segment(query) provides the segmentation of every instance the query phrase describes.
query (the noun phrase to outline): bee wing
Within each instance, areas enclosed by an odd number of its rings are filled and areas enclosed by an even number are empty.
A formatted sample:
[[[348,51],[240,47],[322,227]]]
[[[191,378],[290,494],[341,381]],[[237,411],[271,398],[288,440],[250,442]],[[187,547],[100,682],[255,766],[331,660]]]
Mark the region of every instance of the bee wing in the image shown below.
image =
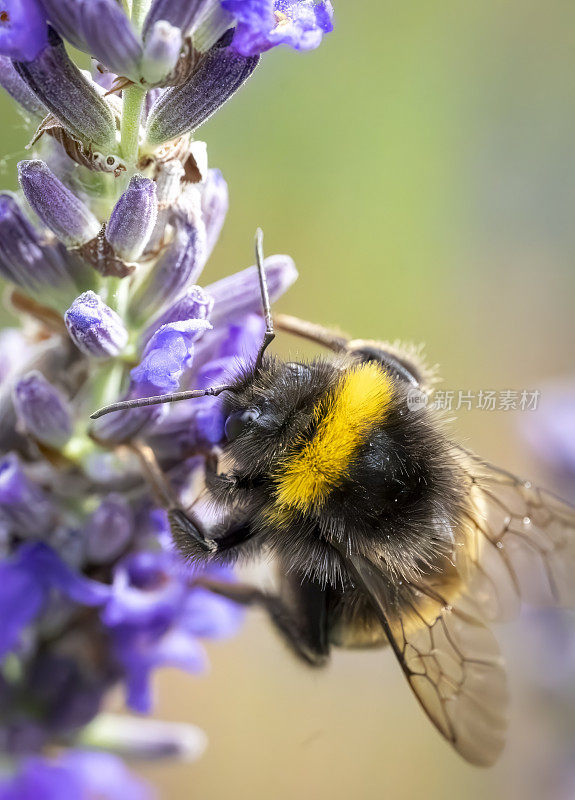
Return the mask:
[[[487,766],[495,762],[503,748],[507,723],[507,682],[502,659],[495,639],[479,618],[470,598],[461,597],[450,606],[433,588],[406,585],[392,586],[372,563],[363,557],[348,554],[346,560],[358,583],[370,597],[390,644],[419,703],[438,730],[466,760],[476,765]]]
[[[470,480],[470,510],[462,526],[462,540],[456,552],[457,569],[484,617],[491,620],[510,619],[518,613],[522,601],[534,606],[575,607],[575,508],[552,494],[466,453],[466,467]]]

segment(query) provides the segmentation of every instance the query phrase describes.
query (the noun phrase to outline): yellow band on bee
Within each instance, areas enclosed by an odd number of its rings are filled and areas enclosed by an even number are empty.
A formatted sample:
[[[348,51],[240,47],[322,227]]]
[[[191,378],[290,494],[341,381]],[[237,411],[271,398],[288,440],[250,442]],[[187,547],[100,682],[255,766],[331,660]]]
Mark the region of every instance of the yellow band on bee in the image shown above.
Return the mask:
[[[296,509],[302,511],[321,506],[331,491],[345,479],[354,456],[374,425],[381,422],[393,397],[393,382],[380,366],[372,362],[353,367],[344,373],[334,391],[317,405],[314,413],[319,424],[313,436],[287,465],[276,481],[276,509]]]

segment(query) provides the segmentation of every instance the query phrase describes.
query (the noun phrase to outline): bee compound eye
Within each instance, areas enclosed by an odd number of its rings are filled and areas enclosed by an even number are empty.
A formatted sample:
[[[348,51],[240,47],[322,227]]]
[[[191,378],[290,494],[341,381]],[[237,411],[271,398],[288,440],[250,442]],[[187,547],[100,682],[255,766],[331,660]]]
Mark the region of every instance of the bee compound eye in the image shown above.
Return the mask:
[[[255,408],[251,408],[245,410],[232,413],[227,419],[225,425],[225,434],[228,441],[232,441],[238,438],[253,422],[259,418],[260,414],[259,410]]]

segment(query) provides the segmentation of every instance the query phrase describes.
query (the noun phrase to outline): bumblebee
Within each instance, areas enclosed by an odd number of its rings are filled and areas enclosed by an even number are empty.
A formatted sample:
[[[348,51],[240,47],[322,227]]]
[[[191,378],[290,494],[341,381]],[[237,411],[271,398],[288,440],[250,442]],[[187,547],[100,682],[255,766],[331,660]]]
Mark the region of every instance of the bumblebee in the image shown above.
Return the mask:
[[[129,406],[223,394],[226,440],[220,463],[207,471],[206,492],[223,512],[223,521],[207,531],[191,511],[173,505],[169,514],[174,541],[185,557],[196,562],[230,561],[271,553],[278,568],[278,590],[272,594],[250,585],[203,581],[204,586],[238,603],[262,607],[296,656],[314,668],[326,664],[332,647],[357,648],[390,647],[424,712],[459,754],[476,766],[495,763],[504,745],[507,717],[507,683],[503,662],[488,623],[515,616],[523,601],[532,605],[574,606],[575,596],[575,510],[555,496],[484,462],[452,441],[436,411],[424,402],[433,376],[415,350],[372,341],[350,340],[316,325],[279,315],[276,326],[329,347],[334,356],[305,363],[283,361],[265,353],[274,335],[263,266],[261,234],[256,249],[267,331],[256,359],[230,385],[116,404],[93,416]]]

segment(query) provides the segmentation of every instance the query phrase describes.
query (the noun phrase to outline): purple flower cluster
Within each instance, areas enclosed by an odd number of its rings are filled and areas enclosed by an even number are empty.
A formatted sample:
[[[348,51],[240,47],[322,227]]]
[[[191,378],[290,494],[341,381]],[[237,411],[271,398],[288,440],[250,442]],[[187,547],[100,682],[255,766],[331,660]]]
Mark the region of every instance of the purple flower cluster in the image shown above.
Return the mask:
[[[3,760],[0,800],[94,796],[130,800],[150,797],[150,790],[129,774],[117,755],[198,757],[204,746],[203,734],[189,724],[178,726],[107,718],[101,711],[110,688],[123,686],[128,707],[141,714],[153,711],[153,673],[168,664],[195,674],[207,666],[202,640],[231,636],[242,619],[236,606],[202,588],[200,576],[174,552],[165,511],[142,454],[152,451],[165,479],[164,492],[183,505],[193,504],[201,492],[206,454],[213,455],[226,438],[218,398],[122,411],[90,423],[89,413],[119,398],[139,398],[226,381],[257,352],[264,329],[257,272],[253,266],[202,288],[196,285],[220,234],[228,206],[227,184],[219,171],[208,167],[206,146],[191,136],[253,73],[262,52],[282,43],[303,51],[315,47],[332,27],[332,8],[325,0],[156,0],[133,3],[131,19],[116,0],[8,0],[0,5],[0,83],[34,123],[31,158],[18,164],[20,191],[0,193],[0,275],[8,284],[12,307],[23,315],[24,326],[0,332],[0,671],[0,749]],[[271,299],[276,300],[298,276],[290,257],[276,254],[265,261]],[[92,75],[79,69],[69,56],[65,42],[94,56]],[[219,580],[236,580],[229,568],[211,568]]]

